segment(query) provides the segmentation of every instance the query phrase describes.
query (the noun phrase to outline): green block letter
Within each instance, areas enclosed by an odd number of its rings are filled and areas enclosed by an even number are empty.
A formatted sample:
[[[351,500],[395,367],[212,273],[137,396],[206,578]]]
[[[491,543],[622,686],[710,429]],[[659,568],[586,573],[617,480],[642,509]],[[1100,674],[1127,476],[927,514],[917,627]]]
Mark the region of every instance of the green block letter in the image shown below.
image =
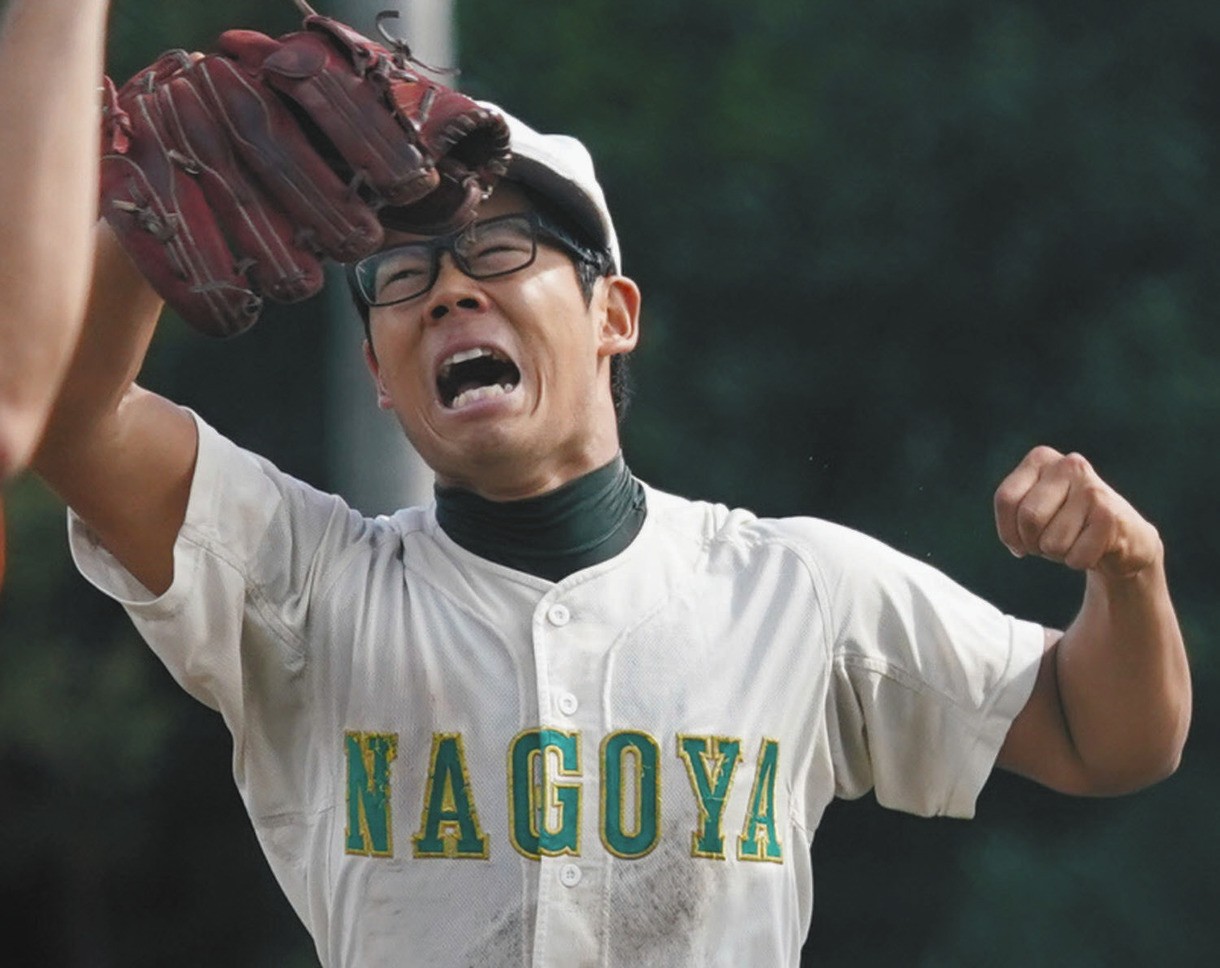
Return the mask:
[[[601,745],[601,827],[603,843],[611,853],[624,858],[643,857],[654,849],[659,837],[660,786],[659,767],[659,744],[652,737],[640,732],[624,731],[609,734]]]
[[[777,740],[764,739],[761,746],[754,784],[749,803],[749,810],[738,845],[739,860],[783,862],[782,847],[778,838],[775,813],[775,792],[777,779],[779,750]]]
[[[347,772],[347,807],[346,852],[350,854],[381,857],[393,857],[390,765],[396,757],[397,733],[346,732],[345,737]]]
[[[515,849],[530,859],[565,854],[580,855],[581,789],[579,783],[558,779],[578,777],[580,773],[580,752],[579,733],[550,729],[529,729],[517,735],[509,746],[508,765],[510,839]]]
[[[699,816],[697,829],[692,835],[691,856],[718,859],[725,859],[722,825],[723,814],[737,765],[740,761],[740,740],[726,737],[679,735],[677,753],[685,764],[690,782],[698,804]]]
[[[489,840],[481,828],[473,799],[461,734],[434,734],[429,772],[419,832],[414,835],[414,856],[419,857],[483,858],[489,857]]]

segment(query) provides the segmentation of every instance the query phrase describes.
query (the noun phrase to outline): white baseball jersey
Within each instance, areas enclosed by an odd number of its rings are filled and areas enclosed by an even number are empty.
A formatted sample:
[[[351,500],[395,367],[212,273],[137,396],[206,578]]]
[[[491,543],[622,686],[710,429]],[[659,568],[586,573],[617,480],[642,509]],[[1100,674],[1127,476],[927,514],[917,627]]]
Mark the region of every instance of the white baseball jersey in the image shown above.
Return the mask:
[[[201,423],[199,454],[187,515],[175,547],[173,587],[154,599],[72,518],[73,550],[83,574],[126,606],[142,634],[187,692],[220,712],[234,737],[234,775],[267,858],[327,966],[796,966],[813,908],[810,844],[828,801],[874,791],[882,804],[919,814],[969,816],[1011,722],[1031,692],[1043,644],[1042,627],[1008,618],[932,569],[848,529],[812,519],[769,520],[647,489],[647,521],[629,549],[556,584],[480,559],[450,541],[428,507],[370,520],[233,445]]]

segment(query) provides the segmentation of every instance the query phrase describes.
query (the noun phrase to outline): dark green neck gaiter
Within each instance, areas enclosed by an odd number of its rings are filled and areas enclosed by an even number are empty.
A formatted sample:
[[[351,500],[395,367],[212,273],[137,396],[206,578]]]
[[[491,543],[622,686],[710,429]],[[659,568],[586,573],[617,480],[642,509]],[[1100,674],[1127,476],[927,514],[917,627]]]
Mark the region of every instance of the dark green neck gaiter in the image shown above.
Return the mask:
[[[548,493],[532,498],[506,502],[493,502],[460,488],[436,488],[437,520],[447,535],[461,547],[483,558],[555,582],[575,572],[612,558],[627,547],[638,533],[646,516],[645,497],[642,485],[633,478],[620,453],[612,462]]]

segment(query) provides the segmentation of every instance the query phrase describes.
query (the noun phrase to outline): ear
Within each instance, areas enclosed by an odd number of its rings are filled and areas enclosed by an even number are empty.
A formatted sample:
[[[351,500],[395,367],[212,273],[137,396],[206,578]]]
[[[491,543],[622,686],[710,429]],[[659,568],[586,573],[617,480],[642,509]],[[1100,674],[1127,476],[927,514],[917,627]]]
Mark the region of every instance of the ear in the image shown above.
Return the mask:
[[[376,389],[378,406],[385,411],[393,408],[392,400],[385,386],[380,373],[380,366],[370,342],[367,338],[362,344],[366,365],[370,373]]]
[[[641,297],[639,287],[630,278],[615,275],[602,279],[601,316],[599,339],[599,353],[605,357],[631,352],[638,344]]]

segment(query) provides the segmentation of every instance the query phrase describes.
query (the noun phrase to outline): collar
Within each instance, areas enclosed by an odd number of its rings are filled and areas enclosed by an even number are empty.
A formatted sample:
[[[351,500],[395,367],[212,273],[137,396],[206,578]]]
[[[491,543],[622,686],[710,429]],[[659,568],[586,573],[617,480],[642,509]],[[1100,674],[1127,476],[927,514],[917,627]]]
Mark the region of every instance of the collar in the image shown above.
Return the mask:
[[[437,521],[450,538],[461,547],[484,558],[551,581],[559,581],[573,573],[614,557],[629,545],[641,528],[647,512],[643,486],[633,477],[620,453],[609,463],[543,495],[515,501],[494,502],[459,487],[436,487]]]

